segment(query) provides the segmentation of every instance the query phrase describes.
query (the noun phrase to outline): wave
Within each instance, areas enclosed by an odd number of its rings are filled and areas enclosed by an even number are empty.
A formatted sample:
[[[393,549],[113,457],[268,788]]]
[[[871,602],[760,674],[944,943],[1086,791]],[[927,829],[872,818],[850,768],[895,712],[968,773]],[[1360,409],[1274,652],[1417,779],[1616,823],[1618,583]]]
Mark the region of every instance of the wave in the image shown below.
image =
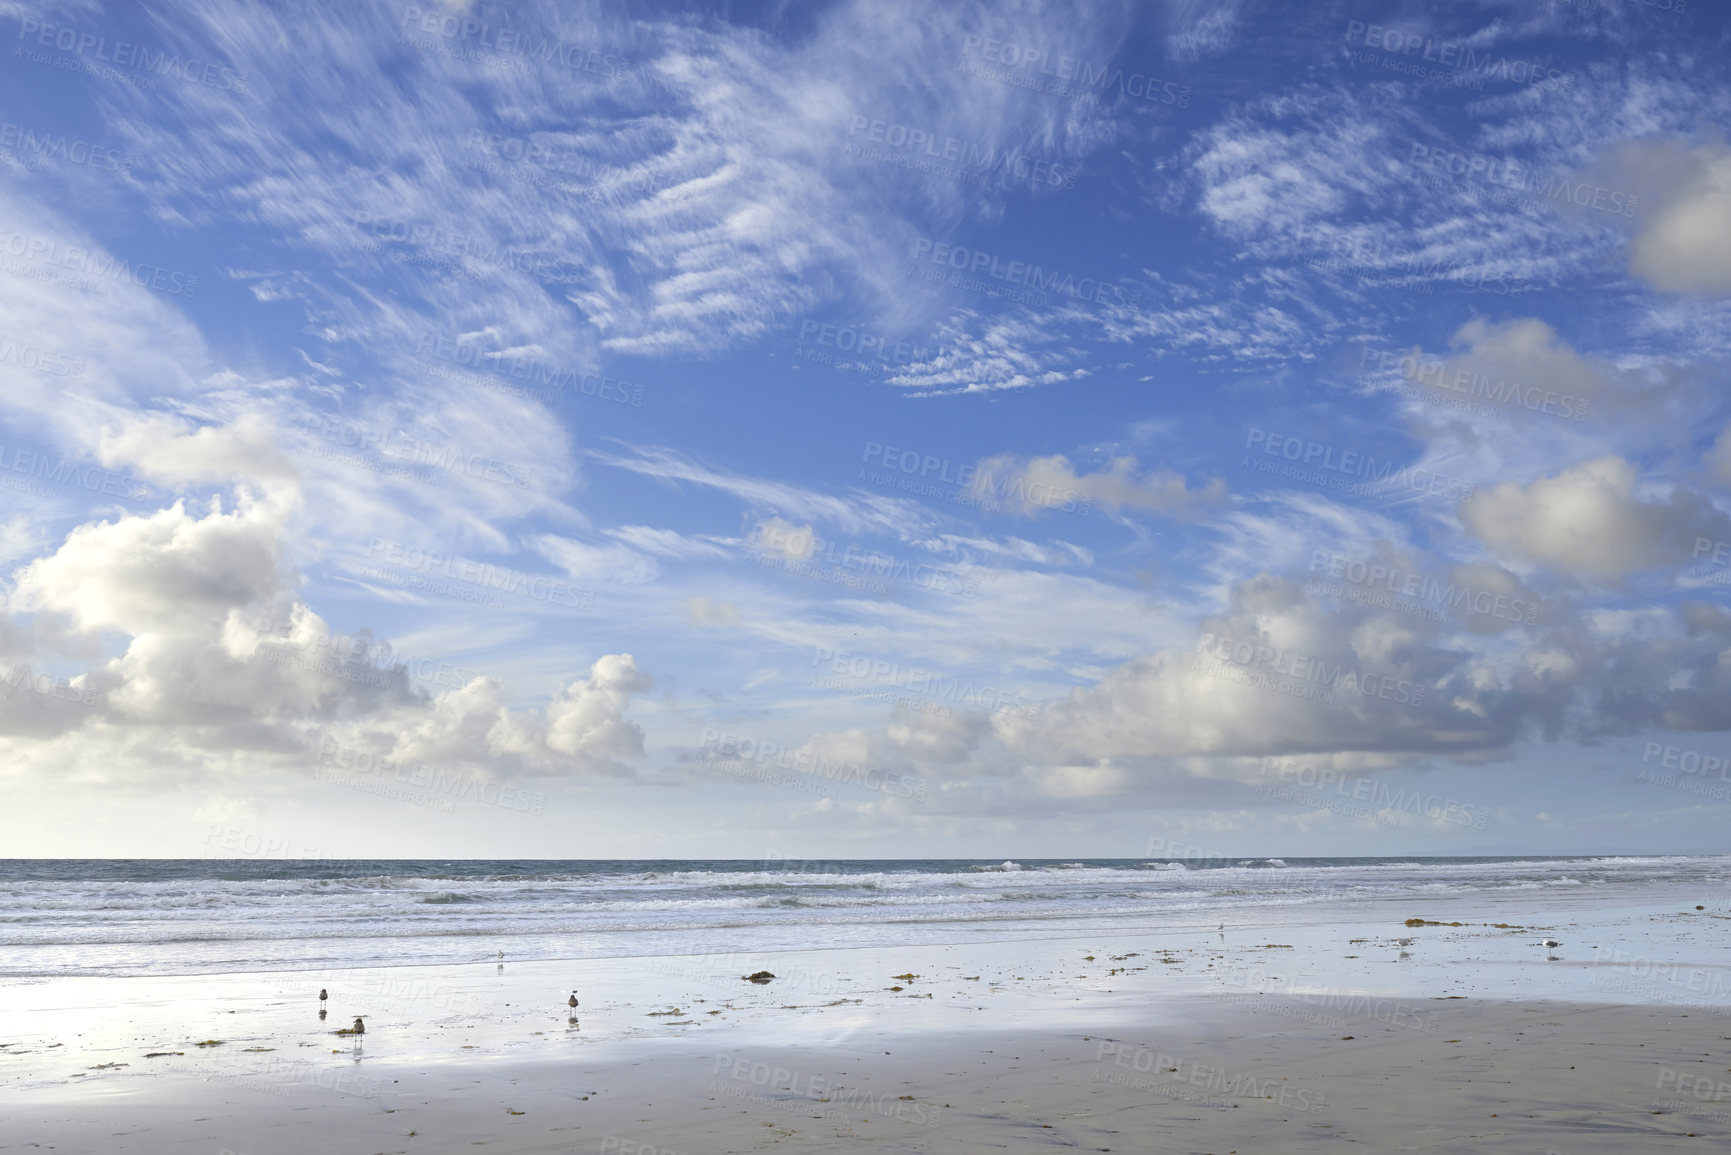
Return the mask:
[[[48,973],[176,973],[220,969],[290,969],[314,964],[383,965],[409,961],[462,961],[483,947],[519,958],[615,957],[683,953],[736,942],[742,950],[773,942],[791,950],[815,942],[867,946],[1104,928],[1129,918],[1141,926],[1188,926],[1227,909],[1272,924],[1299,911],[1407,899],[1496,902],[1504,912],[1572,907],[1608,893],[1627,900],[1645,888],[1696,887],[1731,881],[1731,859],[1721,856],[1579,856],[1333,859],[1293,857],[1090,860],[724,861],[631,863],[373,862],[322,864],[318,872],[262,863],[252,873],[206,862],[74,863],[0,862],[0,921],[8,947],[0,971],[8,979]]]

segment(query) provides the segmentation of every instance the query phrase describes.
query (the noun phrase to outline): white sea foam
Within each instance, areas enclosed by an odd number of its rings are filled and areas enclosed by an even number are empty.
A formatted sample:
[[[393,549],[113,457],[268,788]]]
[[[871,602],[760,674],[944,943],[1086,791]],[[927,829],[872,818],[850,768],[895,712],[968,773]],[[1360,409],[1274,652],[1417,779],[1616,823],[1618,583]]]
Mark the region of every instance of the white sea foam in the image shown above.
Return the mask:
[[[1439,860],[1258,858],[1170,861],[822,862],[805,871],[798,862],[537,863],[244,862],[0,863],[0,976],[203,972],[475,961],[505,949],[512,959],[627,956],[830,946],[866,946],[1063,934],[1130,919],[1148,926],[1192,927],[1221,921],[1272,926],[1295,918],[1342,917],[1361,902],[1468,899],[1484,903],[1574,902],[1643,887],[1722,886],[1731,879],[1731,858],[1665,856]]]

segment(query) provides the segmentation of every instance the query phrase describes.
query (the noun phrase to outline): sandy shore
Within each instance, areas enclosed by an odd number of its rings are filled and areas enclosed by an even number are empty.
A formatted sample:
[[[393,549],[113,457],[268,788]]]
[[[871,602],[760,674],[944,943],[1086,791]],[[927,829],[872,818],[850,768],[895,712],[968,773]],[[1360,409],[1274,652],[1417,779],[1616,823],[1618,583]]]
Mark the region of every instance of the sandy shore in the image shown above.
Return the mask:
[[[639,1045],[636,1055],[573,1052],[564,1060],[489,1057],[427,1065],[391,1065],[324,1079],[310,1075],[278,1085],[212,1076],[163,1076],[145,1093],[122,1082],[11,1101],[4,1112],[2,1150],[298,1155],[306,1152],[615,1151],[623,1155],[860,1150],[991,1152],[1074,1148],[1099,1151],[1260,1152],[1329,1149],[1349,1143],[1368,1151],[1613,1153],[1722,1150],[1731,1139],[1731,1076],[1725,1017],[1670,1009],[1450,999],[1436,1002],[1434,1029],[1415,1029],[1374,1014],[1343,1014],[1346,1030],[1303,1022],[1304,1004],[1274,996],[1264,1008],[1197,996],[1164,1007],[1161,1016],[1102,1035],[1034,1030],[927,1035],[863,1029],[832,1045],[701,1045],[689,1036]]]
[[[1720,1149],[1731,1137],[1731,917],[1670,906],[1567,911],[1547,922],[1470,921],[1439,905],[1426,925],[1408,926],[1396,910],[1359,910],[1364,921],[1283,926],[1277,943],[1253,928],[1090,931],[1087,937],[913,947],[197,976],[13,979],[0,986],[0,1149],[250,1155],[589,1151],[634,1155],[853,1150],[996,1152],[1047,1149],[1231,1153],[1282,1152],[1350,1143],[1369,1151],[1574,1153]],[[317,1018],[318,988],[332,990],[329,1019]],[[741,979],[763,966],[779,977],[761,986]],[[583,1002],[575,1023],[563,1003],[575,986]],[[363,1039],[334,1034],[365,1014]],[[1554,952],[1535,946],[1545,936],[1567,944]]]

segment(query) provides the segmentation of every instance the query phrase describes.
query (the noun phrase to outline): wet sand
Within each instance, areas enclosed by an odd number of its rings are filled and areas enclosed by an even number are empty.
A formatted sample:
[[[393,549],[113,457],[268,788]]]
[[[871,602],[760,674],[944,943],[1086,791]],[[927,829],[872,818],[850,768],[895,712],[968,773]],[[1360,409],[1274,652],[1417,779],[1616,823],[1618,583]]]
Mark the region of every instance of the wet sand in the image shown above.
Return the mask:
[[[231,975],[10,980],[0,990],[9,1010],[0,1040],[0,1150],[207,1153],[585,1151],[653,1155],[784,1150],[1022,1151],[1062,1147],[1111,1151],[1270,1152],[1349,1144],[1378,1151],[1608,1152],[1721,1149],[1731,1137],[1731,1033],[1726,918],[1711,912],[1626,909],[1517,926],[1409,926],[1381,911],[1361,921],[1286,928],[1277,943],[1250,929],[1142,932],[947,946]],[[1666,943],[1663,960],[1635,959],[1624,949],[1644,941]],[[367,1016],[363,1038],[336,1035],[356,1014]],[[779,977],[760,986],[740,977],[766,967]],[[329,1017],[317,1019],[319,987],[331,989]],[[564,1002],[574,986],[583,1004],[574,1023]],[[1532,945],[1543,936],[1563,939],[1556,953]]]

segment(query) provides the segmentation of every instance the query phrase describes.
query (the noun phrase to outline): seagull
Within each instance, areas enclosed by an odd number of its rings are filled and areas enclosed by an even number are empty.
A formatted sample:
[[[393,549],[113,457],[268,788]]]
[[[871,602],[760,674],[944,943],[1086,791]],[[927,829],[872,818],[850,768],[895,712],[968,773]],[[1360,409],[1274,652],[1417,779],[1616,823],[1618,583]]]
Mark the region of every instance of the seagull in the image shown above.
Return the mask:
[[[357,1016],[351,1029],[355,1035],[364,1034],[365,1029],[363,1019]]]
[[[1562,943],[1556,940],[1548,938],[1539,944],[1549,949],[1563,945]]]
[[[321,988],[318,998],[322,1006],[328,999],[328,990]]]
[[[1413,944],[1415,940],[1412,938],[1402,938],[1397,940],[1397,945],[1404,947],[1409,946]]]
[[[568,1007],[572,1008],[573,1010],[579,1006],[579,1002],[576,996],[576,992],[573,991],[567,1002]]]

